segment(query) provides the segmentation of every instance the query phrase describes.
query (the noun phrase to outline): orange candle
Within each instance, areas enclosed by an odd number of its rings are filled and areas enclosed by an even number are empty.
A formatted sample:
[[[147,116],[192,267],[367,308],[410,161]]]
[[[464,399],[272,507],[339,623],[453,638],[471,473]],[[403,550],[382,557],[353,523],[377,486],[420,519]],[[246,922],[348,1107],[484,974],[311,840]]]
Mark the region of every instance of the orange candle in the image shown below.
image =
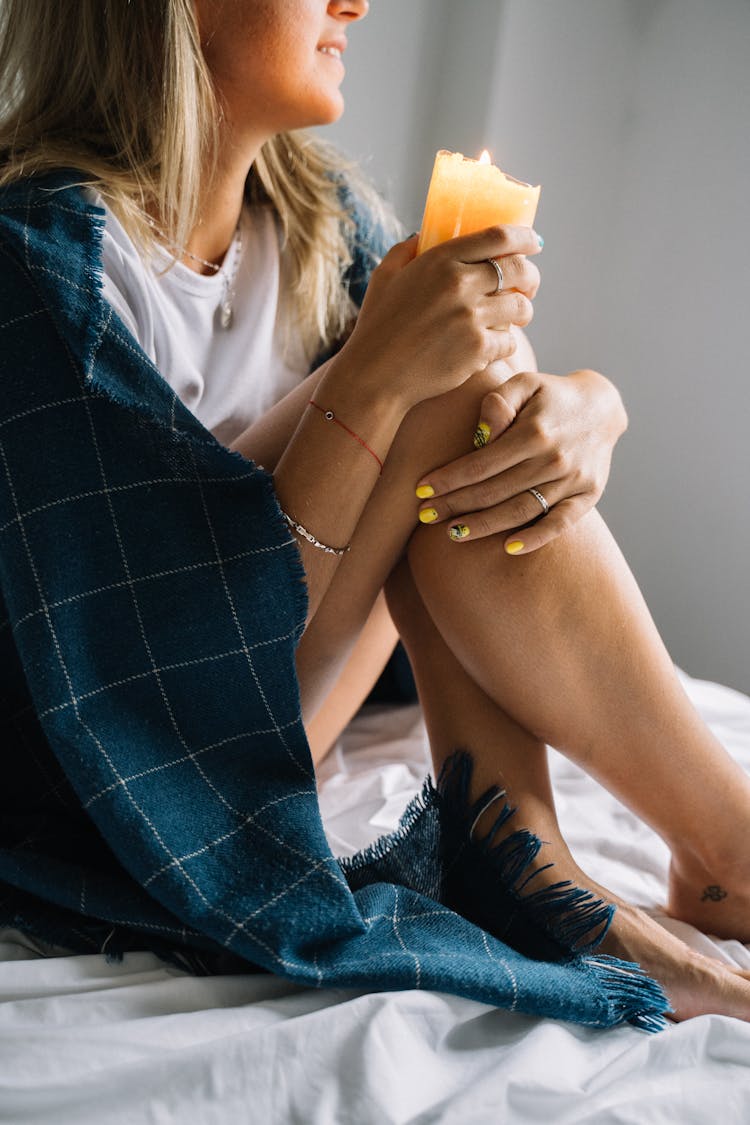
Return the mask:
[[[485,151],[478,160],[467,158],[460,154],[441,149],[436,156],[426,202],[417,249],[418,254],[445,240],[474,232],[496,224],[533,226],[541,188],[521,182],[506,174],[492,164],[489,153]]]

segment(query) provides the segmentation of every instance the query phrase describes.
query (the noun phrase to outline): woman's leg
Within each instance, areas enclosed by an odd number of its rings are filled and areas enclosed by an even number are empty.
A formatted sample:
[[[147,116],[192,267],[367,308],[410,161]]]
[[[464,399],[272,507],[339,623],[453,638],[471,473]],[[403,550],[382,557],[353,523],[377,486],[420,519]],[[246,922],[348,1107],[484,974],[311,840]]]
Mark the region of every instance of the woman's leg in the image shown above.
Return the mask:
[[[697,716],[681,685],[636,584],[603,521],[594,510],[571,531],[534,554],[511,558],[489,540],[454,544],[429,527],[414,536],[409,551],[410,566],[423,601],[447,645],[471,677],[502,709],[538,738],[569,756],[636,812],[666,841],[673,855],[669,911],[709,932],[750,941],[750,854],[742,844],[750,833],[750,780]],[[474,596],[455,595],[468,589]]]
[[[312,748],[315,762],[322,758],[345,723],[353,705],[342,697],[351,690],[353,698],[364,699],[377,679],[394,643],[394,628],[383,606],[376,604],[388,576],[403,553],[418,522],[414,487],[422,472],[444,462],[453,450],[462,451],[473,433],[480,404],[485,393],[497,385],[497,378],[480,372],[457,390],[426,402],[409,413],[386,460],[385,467],[352,538],[351,549],[341,561],[330,588],[298,647],[297,665],[305,724],[314,737]],[[232,448],[273,471],[317,386],[324,367],[314,373],[232,443]]]
[[[426,722],[436,778],[445,759],[458,748],[469,750],[474,763],[469,798],[472,804],[491,786],[500,784],[516,814],[499,835],[527,827],[544,842],[532,868],[539,870],[529,890],[565,879],[618,906],[617,914],[599,950],[625,959],[640,961],[647,972],[661,982],[679,1019],[710,1012],[721,1012],[750,1020],[750,975],[738,972],[698,955],[644,914],[601,887],[577,866],[561,834],[555,812],[545,744],[507,714],[469,676],[443,640],[417,592],[407,562],[400,563],[389,580],[386,590],[391,612],[407,648],[415,674]],[[499,807],[493,802],[474,825],[474,835],[481,838],[492,828]]]
[[[420,672],[427,711],[442,716],[447,698],[454,698],[454,713],[483,713],[478,778],[494,776],[500,764],[497,736],[514,719],[517,736],[505,741],[520,748],[513,762],[517,798],[538,823],[528,824],[550,840],[558,872],[612,899],[575,868],[557,828],[546,773],[531,749],[547,741],[567,752],[631,805],[668,840],[676,855],[671,902],[674,911],[706,928],[742,936],[746,928],[749,880],[731,846],[749,827],[748,782],[692,710],[626,566],[596,512],[537,554],[512,558],[492,538],[453,544],[443,528],[416,527],[415,482],[436,466],[469,450],[481,399],[494,382],[481,373],[457,391],[420,404],[403,422],[341,566],[299,646],[297,662],[306,723],[314,723],[342,675],[380,592],[409,545],[410,566],[433,623],[432,642],[411,649]],[[638,911],[623,904],[605,941],[609,950],[642,963],[666,987],[680,1016],[712,1011],[750,1017],[745,977],[702,959]],[[303,385],[260,434],[256,453],[249,444],[240,450],[270,467],[305,405],[309,387]],[[721,919],[707,924],[679,904],[686,899],[698,913],[705,908],[700,887],[722,886]],[[440,635],[451,672],[441,678],[431,656]],[[460,745],[466,741],[464,728],[455,732]],[[523,759],[535,764],[520,772]]]
[[[750,829],[750,782],[712,736],[688,702],[630,571],[596,511],[542,550],[526,556],[508,557],[494,538],[454,543],[442,526],[417,529],[414,484],[431,469],[469,450],[482,396],[495,384],[490,376],[481,372],[456,391],[427,401],[411,411],[400,428],[378,482],[329,589],[299,646],[297,663],[306,722],[311,721],[336,683],[384,584],[409,543],[410,568],[429,613],[453,654],[484,693],[525,729],[568,754],[626,802],[668,842],[674,857],[670,907],[676,914],[708,930],[746,939],[750,928],[750,860],[737,853],[736,840],[746,838]],[[309,386],[285,402],[287,434],[307,401]],[[258,459],[270,467],[268,444]],[[717,885],[723,897],[716,899],[706,889]]]
[[[313,763],[317,767],[333,746],[341,733],[366,699],[382,672],[398,640],[398,635],[385,602],[385,595],[380,593],[347,661],[321,706],[305,723]]]

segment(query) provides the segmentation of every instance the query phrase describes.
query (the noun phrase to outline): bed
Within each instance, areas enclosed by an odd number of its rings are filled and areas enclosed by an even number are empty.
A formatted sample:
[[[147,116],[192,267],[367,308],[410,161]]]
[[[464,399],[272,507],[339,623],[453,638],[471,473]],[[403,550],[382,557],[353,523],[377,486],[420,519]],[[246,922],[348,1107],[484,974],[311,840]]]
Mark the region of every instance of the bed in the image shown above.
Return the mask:
[[[515,1122],[561,1125],[720,1122],[725,1125],[750,1122],[750,1024],[719,1016],[700,1017],[651,1036],[629,1026],[603,1031],[506,1012],[444,993],[306,989],[266,974],[194,978],[146,953],[127,954],[121,963],[108,963],[103,956],[42,956],[22,934],[0,930],[0,1122],[16,1125],[167,1125],[232,1125],[236,1122],[366,1125]],[[350,854],[393,828],[431,766],[419,707],[371,705],[363,709],[319,770],[319,798],[328,839],[336,855]],[[668,857],[664,844],[595,782],[553,751],[551,765],[562,829],[579,863],[597,880],[660,916]],[[685,687],[704,719],[744,767],[750,771],[750,699],[735,690],[681,674]],[[702,952],[750,970],[750,947],[713,938],[662,916],[662,923]]]

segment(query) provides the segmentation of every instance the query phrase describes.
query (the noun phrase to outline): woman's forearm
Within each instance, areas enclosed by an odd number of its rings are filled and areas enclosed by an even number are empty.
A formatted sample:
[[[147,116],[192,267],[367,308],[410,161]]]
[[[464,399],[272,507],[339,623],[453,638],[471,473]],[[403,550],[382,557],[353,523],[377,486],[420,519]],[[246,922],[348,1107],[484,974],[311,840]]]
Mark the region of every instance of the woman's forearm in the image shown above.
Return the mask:
[[[299,543],[306,574],[309,599],[309,620],[315,613],[342,556],[321,549],[323,545],[340,550],[346,548],[374,488],[394,438],[406,414],[417,404],[455,389],[487,365],[510,354],[514,345],[506,325],[529,322],[531,302],[521,291],[487,295],[487,256],[517,261],[540,250],[537,235],[523,228],[500,227],[453,240],[415,259],[416,239],[395,245],[373,273],[353,333],[314,385],[317,408],[309,406],[303,389],[295,400],[297,424],[292,434],[287,420],[287,441],[273,469],[278,499]],[[256,450],[249,432],[233,447],[262,463],[269,444],[260,433]],[[539,271],[527,263],[517,281],[534,293]]]
[[[314,400],[321,409],[310,407],[306,401],[297,426],[274,471],[275,486],[281,509],[323,544],[339,548],[347,547],[380,475],[381,468],[406,411],[395,397],[376,393],[359,384],[356,373],[334,362],[317,383]],[[326,552],[295,531],[307,577],[308,597],[308,619],[314,615],[336,571],[341,557]],[[322,411],[331,412],[341,425],[326,417]]]
[[[344,355],[327,362],[235,440],[230,447],[273,473],[280,506],[295,522],[305,527],[319,542],[336,547],[347,545],[380,474],[377,458],[384,461],[407,408],[393,395],[386,395],[366,383],[361,371],[354,371]],[[341,557],[325,553],[295,532],[306,572],[309,602],[308,619],[313,616],[336,570]],[[335,416],[366,443],[369,450],[342,428],[308,405],[311,398],[324,410],[332,410]]]

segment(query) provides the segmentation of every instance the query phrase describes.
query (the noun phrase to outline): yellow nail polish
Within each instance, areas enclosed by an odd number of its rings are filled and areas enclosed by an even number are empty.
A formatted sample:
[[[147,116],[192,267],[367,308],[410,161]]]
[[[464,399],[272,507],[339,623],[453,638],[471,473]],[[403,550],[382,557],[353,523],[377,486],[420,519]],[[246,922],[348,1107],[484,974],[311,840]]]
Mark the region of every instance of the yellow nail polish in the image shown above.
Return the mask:
[[[431,498],[435,493],[434,489],[431,485],[427,484],[418,487],[416,490],[416,494],[417,498],[422,499]]]
[[[473,437],[473,443],[476,449],[479,449],[488,444],[491,434],[490,426],[484,422],[480,422],[478,425]]]
[[[427,508],[419,511],[419,520],[423,523],[433,523],[438,517],[438,512],[433,508]]]
[[[470,532],[468,525],[462,524],[457,524],[450,527],[449,536],[454,540],[460,540],[469,536]]]
[[[522,551],[524,547],[524,543],[521,541],[515,540],[517,541],[512,541],[506,544],[505,548],[506,552],[514,555]]]

